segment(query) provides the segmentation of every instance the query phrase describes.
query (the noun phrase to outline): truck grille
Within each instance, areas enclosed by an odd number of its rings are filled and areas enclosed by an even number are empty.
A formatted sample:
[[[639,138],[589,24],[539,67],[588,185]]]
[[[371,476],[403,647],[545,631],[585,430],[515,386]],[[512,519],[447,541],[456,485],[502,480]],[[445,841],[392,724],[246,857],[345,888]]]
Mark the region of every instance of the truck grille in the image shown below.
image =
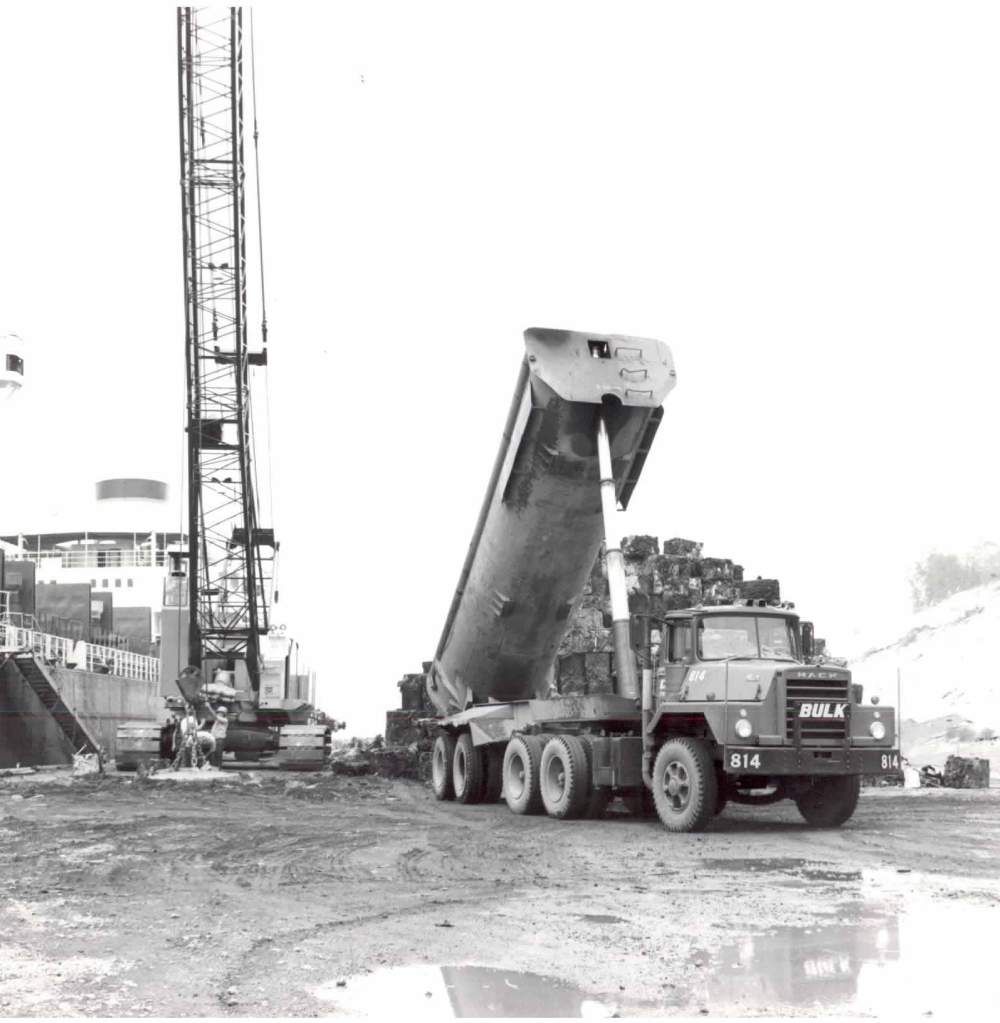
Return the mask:
[[[786,739],[794,739],[797,701],[803,700],[816,704],[841,704],[849,702],[849,680],[787,678],[786,683]],[[801,734],[803,743],[814,745],[840,745],[846,740],[849,716],[842,719],[820,718],[801,718]]]

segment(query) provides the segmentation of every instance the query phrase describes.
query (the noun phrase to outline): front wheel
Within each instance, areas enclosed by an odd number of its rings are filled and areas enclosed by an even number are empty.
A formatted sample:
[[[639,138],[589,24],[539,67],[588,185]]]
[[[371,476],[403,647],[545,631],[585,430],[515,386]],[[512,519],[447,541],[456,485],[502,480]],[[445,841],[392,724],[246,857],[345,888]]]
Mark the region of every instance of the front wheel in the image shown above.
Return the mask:
[[[714,766],[705,745],[697,739],[684,737],[667,741],[658,752],[653,771],[653,794],[658,815],[666,829],[673,832],[694,832],[703,830],[715,814],[718,797],[718,786]]]
[[[810,788],[802,795],[797,797],[795,801],[801,815],[813,827],[837,827],[846,822],[854,814],[860,795],[860,775],[851,776],[825,777],[814,779]]]

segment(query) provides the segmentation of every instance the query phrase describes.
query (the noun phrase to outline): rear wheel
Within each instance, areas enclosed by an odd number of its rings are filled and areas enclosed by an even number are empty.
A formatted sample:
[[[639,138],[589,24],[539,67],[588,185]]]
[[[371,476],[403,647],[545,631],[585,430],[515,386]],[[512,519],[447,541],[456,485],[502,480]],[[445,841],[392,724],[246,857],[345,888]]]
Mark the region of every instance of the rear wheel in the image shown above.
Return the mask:
[[[453,763],[453,784],[456,801],[466,804],[477,803],[482,800],[485,780],[485,759],[483,750],[474,745],[470,734],[466,732],[461,735],[456,742]]]
[[[712,760],[704,744],[696,739],[684,737],[667,741],[657,754],[653,774],[653,792],[656,808],[661,821],[668,830],[674,832],[693,832],[703,830],[715,813],[718,795],[718,785]]]
[[[527,735],[515,735],[509,740],[505,753],[503,765],[503,784],[505,799],[512,812],[519,814],[536,814],[541,812],[543,807],[540,789],[539,769],[544,745],[539,737]]]
[[[815,778],[809,790],[795,800],[800,813],[809,824],[815,827],[837,827],[846,822],[854,814],[860,794],[860,775],[847,776]]]
[[[455,741],[453,737],[445,732],[436,737],[432,757],[431,772],[432,788],[438,800],[450,800],[455,798],[453,783],[452,771],[455,748]]]
[[[548,815],[560,819],[579,817],[586,810],[589,793],[589,778],[587,772],[587,758],[580,738],[570,735],[555,736],[544,748],[540,765],[540,785],[542,800]]]

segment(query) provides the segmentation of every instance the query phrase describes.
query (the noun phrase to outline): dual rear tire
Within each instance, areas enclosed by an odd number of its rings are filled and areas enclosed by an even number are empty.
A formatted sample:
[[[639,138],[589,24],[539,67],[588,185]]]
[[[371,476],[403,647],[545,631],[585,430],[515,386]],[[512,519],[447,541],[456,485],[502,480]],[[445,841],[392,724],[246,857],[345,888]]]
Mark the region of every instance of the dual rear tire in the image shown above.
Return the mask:
[[[505,798],[510,810],[518,814],[539,814],[543,809],[540,772],[543,753],[543,742],[538,736],[526,735],[515,735],[509,741],[504,752],[503,767],[503,785]]]
[[[543,812],[556,819],[570,819],[600,815],[607,806],[608,789],[593,790],[591,783],[591,751],[584,738],[572,735],[552,735],[547,742],[538,736],[518,734],[510,739],[504,752],[503,767],[504,795],[510,811],[519,814],[539,814]]]
[[[432,788],[438,800],[456,800],[465,803],[498,801],[502,795],[512,812],[521,815],[546,813],[556,819],[595,818],[603,816],[611,797],[611,789],[592,787],[592,751],[586,737],[559,735],[543,738],[535,735],[517,734],[502,748],[498,745],[475,747],[468,732],[456,737],[442,732],[436,739],[431,762]]]
[[[587,811],[591,787],[587,752],[581,739],[572,735],[559,735],[554,737],[545,745],[539,767],[539,787],[543,805],[549,816],[559,819],[569,819],[581,817]]]
[[[502,752],[499,748],[475,746],[469,733],[464,733],[457,738],[447,733],[442,733],[437,737],[432,754],[431,767],[432,788],[438,800],[456,800],[462,803],[495,802],[499,800],[503,783],[502,762]]]

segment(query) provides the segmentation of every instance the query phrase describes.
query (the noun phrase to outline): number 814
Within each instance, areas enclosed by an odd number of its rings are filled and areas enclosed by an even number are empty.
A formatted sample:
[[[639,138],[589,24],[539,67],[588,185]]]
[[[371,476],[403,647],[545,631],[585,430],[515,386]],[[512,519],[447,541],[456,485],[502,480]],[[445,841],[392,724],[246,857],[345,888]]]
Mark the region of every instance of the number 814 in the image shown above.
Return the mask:
[[[759,754],[739,753],[731,753],[729,760],[729,764],[731,768],[738,769],[758,769],[760,766],[760,758]]]

